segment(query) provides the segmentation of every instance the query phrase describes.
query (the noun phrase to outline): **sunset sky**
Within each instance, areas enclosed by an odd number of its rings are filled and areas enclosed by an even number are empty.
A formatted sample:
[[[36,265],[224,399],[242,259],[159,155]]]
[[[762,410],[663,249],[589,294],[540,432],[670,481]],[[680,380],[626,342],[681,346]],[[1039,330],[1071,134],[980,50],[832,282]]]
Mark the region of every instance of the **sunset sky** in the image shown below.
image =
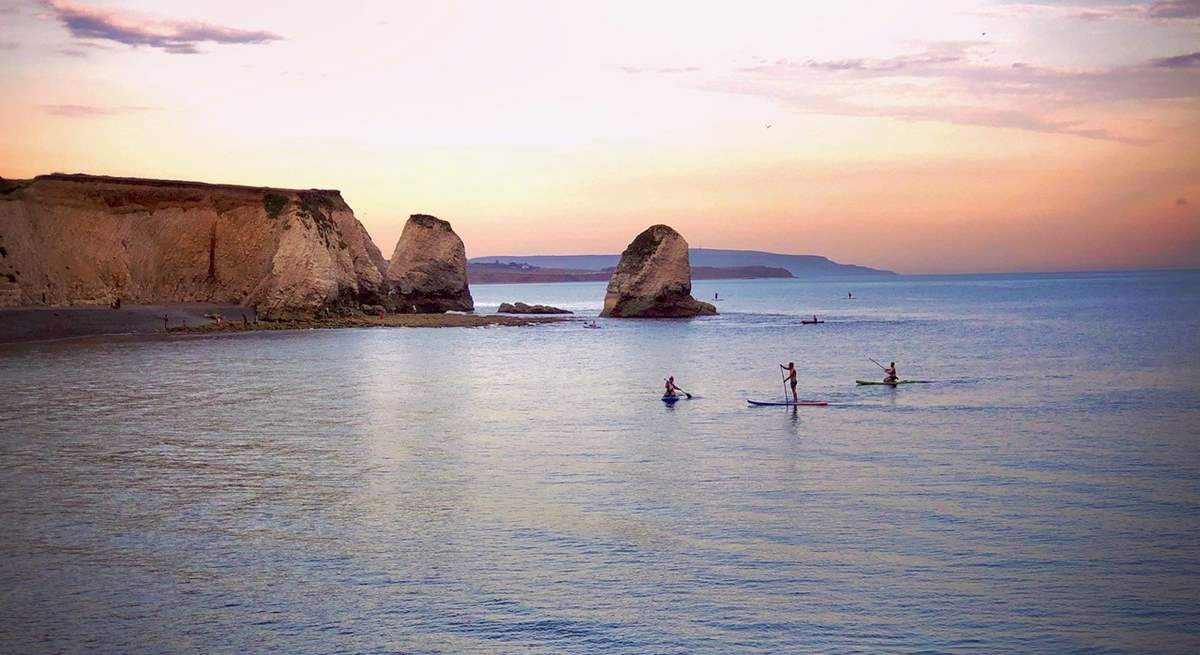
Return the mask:
[[[56,171],[339,190],[388,256],[409,213],[430,213],[451,221],[472,255],[618,253],[638,231],[655,222],[670,223],[694,246],[812,254],[909,273],[1200,266],[1200,1],[1023,3],[966,0],[915,2],[651,2],[295,2],[100,0],[0,1],[0,177],[19,178]]]

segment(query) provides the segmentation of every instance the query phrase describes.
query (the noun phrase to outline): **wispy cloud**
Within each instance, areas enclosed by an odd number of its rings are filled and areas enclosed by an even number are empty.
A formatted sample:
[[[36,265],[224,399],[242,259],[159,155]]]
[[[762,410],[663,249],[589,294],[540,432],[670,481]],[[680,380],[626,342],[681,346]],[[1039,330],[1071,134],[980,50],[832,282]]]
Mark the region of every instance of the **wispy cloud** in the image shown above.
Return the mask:
[[[1179,68],[1200,67],[1200,51],[1187,54],[1151,60],[1151,65],[1158,68]]]
[[[129,12],[92,7],[65,0],[42,0],[74,37],[81,39],[96,39],[113,41],[132,46],[150,46],[174,54],[197,54],[201,43],[230,44],[263,44],[283,38],[269,31],[240,29],[203,22],[157,19]]]
[[[1147,10],[1147,14],[1152,18],[1169,19],[1191,19],[1200,18],[1200,0],[1159,0],[1151,5]]]
[[[683,67],[653,67],[649,68],[629,66],[622,66],[621,70],[629,74],[681,74],[697,72],[701,70],[700,68],[695,66]]]
[[[1036,16],[1064,18],[1091,21],[1118,19],[1143,20],[1187,20],[1200,18],[1200,0],[1160,0],[1149,4],[1113,4],[1084,7],[1067,4],[1032,3],[1019,3],[1007,4],[985,10],[983,14],[993,16],[1013,17]]]
[[[983,42],[936,43],[920,52],[888,58],[855,58],[835,60],[777,61],[739,68],[722,78],[712,79],[701,86],[706,90],[770,98],[798,112],[889,118],[1008,128],[1130,143],[1145,143],[1142,139],[1072,116],[1088,105],[1110,102],[1200,98],[1200,52],[1155,60],[1132,66],[1083,70],[1042,67],[1020,62],[1000,66],[989,61],[995,53]]]
[[[154,110],[154,107],[136,106],[121,106],[109,107],[89,105],[63,104],[59,105],[41,105],[41,109],[48,114],[55,116],[71,118],[90,118],[103,117]]]

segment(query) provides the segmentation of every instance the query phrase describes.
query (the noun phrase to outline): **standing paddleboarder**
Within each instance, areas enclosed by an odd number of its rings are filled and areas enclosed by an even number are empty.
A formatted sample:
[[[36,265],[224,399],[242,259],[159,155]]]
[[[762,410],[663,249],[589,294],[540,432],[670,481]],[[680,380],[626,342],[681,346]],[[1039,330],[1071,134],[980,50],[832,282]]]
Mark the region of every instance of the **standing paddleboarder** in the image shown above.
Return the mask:
[[[791,392],[793,397],[793,402],[798,404],[797,385],[797,373],[794,362],[789,362],[786,367],[782,364],[780,364],[780,368],[786,371],[785,381],[790,383]]]

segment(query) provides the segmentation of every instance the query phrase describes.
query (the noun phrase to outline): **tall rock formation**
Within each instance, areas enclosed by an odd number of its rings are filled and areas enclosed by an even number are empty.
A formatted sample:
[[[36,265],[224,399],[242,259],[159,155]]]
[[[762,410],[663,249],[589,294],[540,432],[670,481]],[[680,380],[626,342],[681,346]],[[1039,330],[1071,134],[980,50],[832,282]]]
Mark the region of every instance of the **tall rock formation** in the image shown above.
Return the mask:
[[[447,221],[423,214],[413,214],[407,221],[386,271],[386,280],[391,286],[387,304],[391,310],[403,313],[439,313],[449,311],[474,311],[473,300],[468,287],[467,263],[464,244]]]
[[[617,267],[610,278],[601,316],[633,318],[677,318],[717,314],[714,306],[694,299],[691,295],[691,271],[688,254],[688,244],[678,232],[666,225],[654,225],[639,234],[623,253]]]
[[[277,318],[356,310],[360,303],[380,303],[385,290],[382,272],[387,263],[338,191],[274,189],[174,181],[53,174],[26,181],[0,180],[0,306],[107,304],[118,298],[128,303],[220,302],[256,306],[260,317]]]

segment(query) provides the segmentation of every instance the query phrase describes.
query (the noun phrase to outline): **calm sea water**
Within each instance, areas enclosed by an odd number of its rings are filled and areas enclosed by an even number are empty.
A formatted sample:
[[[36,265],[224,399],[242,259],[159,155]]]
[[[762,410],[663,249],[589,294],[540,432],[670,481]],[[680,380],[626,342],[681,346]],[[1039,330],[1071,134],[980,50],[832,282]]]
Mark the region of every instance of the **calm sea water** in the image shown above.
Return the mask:
[[[1200,272],[922,278],[875,282],[726,281],[697,283],[699,298],[721,292],[720,317],[678,322],[600,321],[604,330],[584,330],[576,323],[526,328],[336,330],[197,337],[97,339],[0,347],[0,651],[19,653],[285,652],[290,653],[912,653],[1186,653],[1200,651]],[[604,284],[477,286],[472,292],[485,312],[502,301],[545,302],[596,314]],[[748,408],[744,399],[782,396],[778,362],[797,362],[803,396],[831,401],[827,409]],[[898,362],[903,377],[937,381],[893,389],[853,384],[881,373],[867,358]],[[668,408],[657,398],[664,375],[699,397]],[[815,313],[829,322],[807,327],[796,319]]]

